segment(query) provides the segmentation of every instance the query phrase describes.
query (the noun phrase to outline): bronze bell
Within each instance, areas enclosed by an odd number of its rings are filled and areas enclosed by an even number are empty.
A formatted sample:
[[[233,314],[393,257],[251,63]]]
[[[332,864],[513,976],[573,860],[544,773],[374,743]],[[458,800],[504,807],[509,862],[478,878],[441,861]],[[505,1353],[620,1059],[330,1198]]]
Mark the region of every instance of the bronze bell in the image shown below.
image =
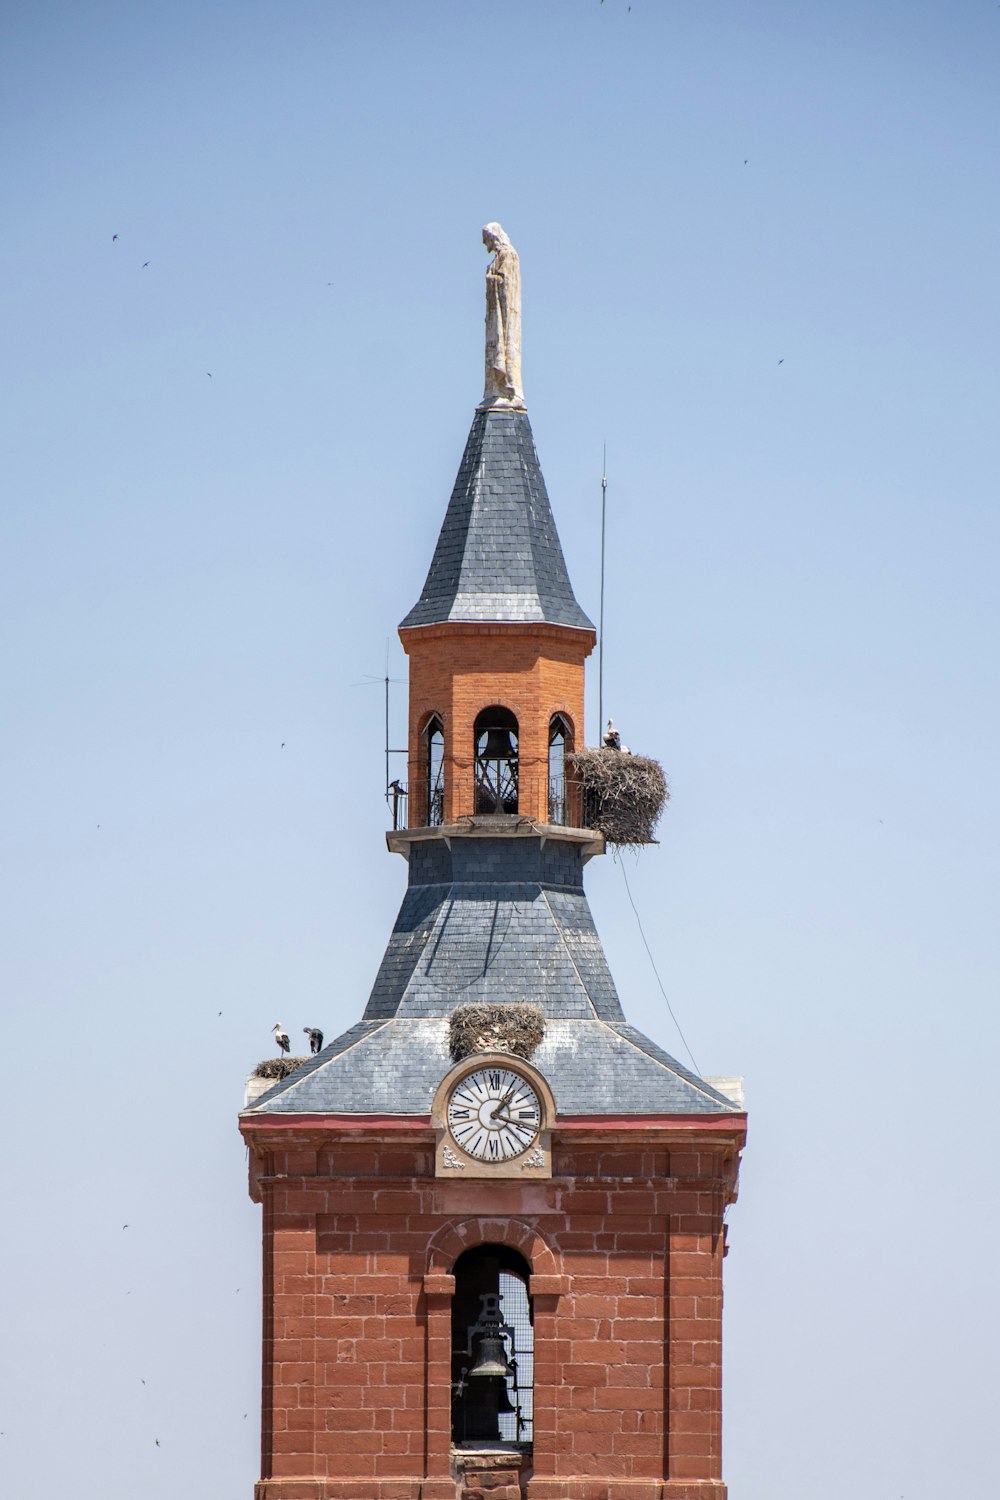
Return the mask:
[[[505,1378],[509,1372],[509,1363],[506,1356],[504,1341],[499,1333],[487,1332],[480,1337],[476,1360],[468,1372],[468,1378],[500,1377]]]
[[[482,749],[478,751],[478,759],[488,761],[503,760],[507,761],[517,759],[517,750],[509,729],[494,727],[487,730],[485,744]]]

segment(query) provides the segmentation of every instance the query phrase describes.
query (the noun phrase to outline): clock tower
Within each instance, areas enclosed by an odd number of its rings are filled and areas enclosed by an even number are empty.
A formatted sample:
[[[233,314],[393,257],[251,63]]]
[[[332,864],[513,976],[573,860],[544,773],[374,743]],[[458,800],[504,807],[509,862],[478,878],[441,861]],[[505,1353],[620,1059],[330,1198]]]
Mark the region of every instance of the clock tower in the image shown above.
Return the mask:
[[[596,637],[571,588],[520,385],[520,267],[507,235],[488,225],[486,380],[424,587],[399,629],[409,660],[408,781],[395,792],[388,848],[407,862],[408,887],[368,1000],[356,1024],[271,1086],[253,1078],[239,1123],[250,1153],[251,1193],[263,1206],[264,1296],[262,1467],[255,1500],[721,1500],[721,1328],[725,1209],[734,1199],[747,1119],[735,1088],[695,1075],[627,1022],[583,889],[584,865],[605,850],[598,819],[574,772],[574,751],[583,749],[584,664]]]

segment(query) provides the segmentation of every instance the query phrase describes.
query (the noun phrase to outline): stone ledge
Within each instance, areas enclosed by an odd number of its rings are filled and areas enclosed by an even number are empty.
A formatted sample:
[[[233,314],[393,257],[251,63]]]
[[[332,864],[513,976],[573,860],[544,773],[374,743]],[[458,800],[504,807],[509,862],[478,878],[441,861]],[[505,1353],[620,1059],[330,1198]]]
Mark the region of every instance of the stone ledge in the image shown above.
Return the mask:
[[[432,826],[386,831],[387,849],[408,859],[410,845],[417,843],[473,838],[507,839],[528,838],[565,842],[580,845],[585,859],[605,852],[604,836],[592,829],[545,823],[526,815],[482,816],[469,815],[456,822]]]

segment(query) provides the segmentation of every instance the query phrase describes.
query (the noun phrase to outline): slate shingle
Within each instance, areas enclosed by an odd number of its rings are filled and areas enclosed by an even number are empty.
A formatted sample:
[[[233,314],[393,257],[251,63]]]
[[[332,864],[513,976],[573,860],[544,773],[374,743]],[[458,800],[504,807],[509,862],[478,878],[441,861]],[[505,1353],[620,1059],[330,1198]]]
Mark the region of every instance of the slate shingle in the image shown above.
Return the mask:
[[[410,859],[408,887],[361,1022],[253,1104],[257,1112],[300,1112],[428,1114],[436,1087],[452,1062],[448,1049],[448,1017],[455,1006],[473,1001],[539,1003],[546,1016],[546,1036],[532,1059],[553,1087],[558,1109],[565,1114],[698,1114],[735,1112],[733,1103],[626,1022],[582,884],[581,847],[559,839],[454,838],[435,844],[436,856]]]
[[[421,598],[401,623],[405,627],[455,621],[544,622],[593,630],[593,625],[574,597],[526,412],[492,409],[476,412]]]

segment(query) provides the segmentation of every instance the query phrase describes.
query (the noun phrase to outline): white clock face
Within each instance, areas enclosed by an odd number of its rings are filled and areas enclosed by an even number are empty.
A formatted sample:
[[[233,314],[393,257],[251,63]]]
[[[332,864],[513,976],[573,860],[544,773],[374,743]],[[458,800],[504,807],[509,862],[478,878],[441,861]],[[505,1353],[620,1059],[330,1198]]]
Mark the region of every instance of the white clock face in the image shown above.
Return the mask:
[[[462,1150],[477,1160],[503,1162],[519,1156],[535,1142],[541,1126],[541,1105],[535,1090],[521,1075],[511,1070],[495,1066],[480,1069],[465,1076],[453,1089],[448,1104],[448,1122],[451,1134]]]

